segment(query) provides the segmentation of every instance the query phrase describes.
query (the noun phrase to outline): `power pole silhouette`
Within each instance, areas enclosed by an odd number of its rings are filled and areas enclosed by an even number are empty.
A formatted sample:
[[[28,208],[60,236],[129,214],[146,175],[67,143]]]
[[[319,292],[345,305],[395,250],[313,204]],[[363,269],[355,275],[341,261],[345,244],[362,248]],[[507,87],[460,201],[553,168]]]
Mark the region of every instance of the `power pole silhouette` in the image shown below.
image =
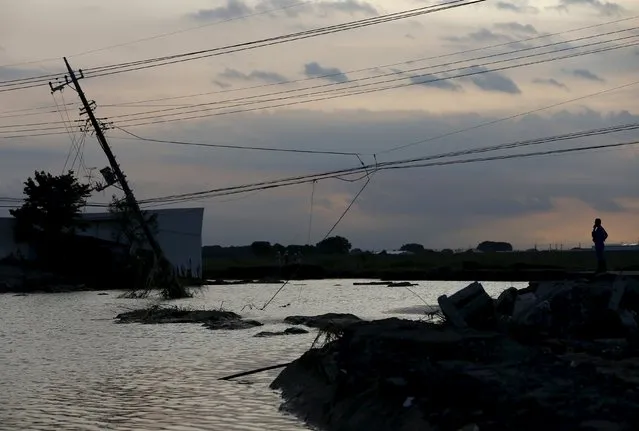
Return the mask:
[[[115,178],[120,185],[125,195],[126,202],[139,224],[154,255],[154,273],[158,268],[162,271],[171,272],[163,275],[168,277],[162,281],[169,284],[165,288],[171,298],[175,295],[180,296],[179,292],[183,290],[171,268],[170,264],[166,258],[161,247],[154,236],[134,195],[132,190],[107,141],[102,129],[102,126],[95,116],[93,109],[95,102],[90,103],[87,99],[79,83],[79,79],[83,79],[84,75],[81,69],[79,71],[80,77],[78,78],[68,62],[66,57],[63,58],[68,71],[71,81],[65,75],[65,82],[55,87],[49,82],[52,93],[63,90],[67,86],[73,85],[73,87],[78,94],[84,107],[84,109],[95,131],[98,141],[108,160]]]

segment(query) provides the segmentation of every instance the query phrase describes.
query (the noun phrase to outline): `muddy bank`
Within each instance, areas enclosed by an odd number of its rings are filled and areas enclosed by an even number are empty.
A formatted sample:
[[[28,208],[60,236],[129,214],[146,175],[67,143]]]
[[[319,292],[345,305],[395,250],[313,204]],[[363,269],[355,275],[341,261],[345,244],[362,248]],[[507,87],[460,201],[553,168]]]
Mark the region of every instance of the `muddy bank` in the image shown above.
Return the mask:
[[[635,281],[620,279],[616,281],[533,283],[525,290],[510,289],[495,301],[487,297],[481,285],[474,285],[453,296],[439,298],[447,321],[438,324],[397,319],[353,323],[341,328],[341,332],[324,346],[310,350],[286,368],[272,384],[272,388],[282,390],[283,409],[322,429],[336,431],[363,429],[372,430],[456,430],[465,429],[492,430],[630,430],[639,428],[639,356],[636,315],[639,310],[639,287]]]
[[[165,307],[155,306],[144,309],[139,309],[119,314],[115,317],[116,323],[168,324],[175,323],[196,323],[200,324],[208,329],[217,330],[233,330],[248,329],[264,325],[262,323],[252,320],[245,320],[239,315],[230,311],[216,310],[193,310],[183,309],[176,307]]]

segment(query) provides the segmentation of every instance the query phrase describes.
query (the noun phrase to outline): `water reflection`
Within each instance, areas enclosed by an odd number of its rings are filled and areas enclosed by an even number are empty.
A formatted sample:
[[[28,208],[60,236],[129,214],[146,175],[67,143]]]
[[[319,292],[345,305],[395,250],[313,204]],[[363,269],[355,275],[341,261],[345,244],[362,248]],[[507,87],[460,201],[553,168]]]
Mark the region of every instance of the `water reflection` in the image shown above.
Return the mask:
[[[278,411],[279,396],[267,387],[277,374],[277,370],[244,378],[237,382],[221,382],[216,379],[225,375],[293,360],[311,346],[315,334],[253,339],[254,334],[263,330],[276,331],[287,327],[280,322],[286,315],[349,312],[365,318],[389,317],[389,311],[419,305],[419,300],[406,289],[381,286],[353,286],[351,281],[321,281],[286,288],[265,312],[248,306],[242,314],[266,323],[265,327],[242,331],[209,331],[197,325],[117,325],[112,320],[116,313],[148,304],[148,301],[118,299],[114,292],[104,297],[92,292],[72,294],[14,296],[0,294],[0,430],[251,430],[295,431],[309,429],[297,420]],[[211,287],[203,290],[194,298],[179,302],[198,308],[224,307],[237,312],[248,304],[263,305],[279,286],[269,285]],[[453,292],[464,283],[422,283],[412,289],[432,305],[440,294]],[[506,285],[496,283],[485,285],[490,294],[500,292]],[[405,309],[405,318],[415,318],[414,309]]]

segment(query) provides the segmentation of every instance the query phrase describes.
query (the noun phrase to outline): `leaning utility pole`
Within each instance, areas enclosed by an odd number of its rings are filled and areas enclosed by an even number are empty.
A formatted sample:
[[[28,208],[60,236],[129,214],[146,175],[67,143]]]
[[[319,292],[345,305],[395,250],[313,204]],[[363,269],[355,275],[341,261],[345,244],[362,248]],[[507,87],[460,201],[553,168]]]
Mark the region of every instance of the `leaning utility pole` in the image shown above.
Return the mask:
[[[184,290],[180,285],[167,260],[159,244],[155,238],[145,219],[131,188],[128,184],[126,177],[118,164],[102,130],[102,127],[96,118],[94,114],[92,105],[88,101],[78,81],[79,80],[65,57],[64,61],[70,76],[71,83],[65,75],[66,82],[55,87],[49,82],[52,93],[61,90],[67,85],[72,83],[80,98],[86,112],[95,131],[98,141],[108,160],[112,170],[124,193],[127,204],[137,219],[152,250],[155,258],[154,269],[158,266],[161,271],[170,271],[170,274],[165,274],[167,277],[163,282],[168,284],[165,289],[169,297],[173,298],[183,296]],[[79,69],[80,79],[84,78],[83,71]]]

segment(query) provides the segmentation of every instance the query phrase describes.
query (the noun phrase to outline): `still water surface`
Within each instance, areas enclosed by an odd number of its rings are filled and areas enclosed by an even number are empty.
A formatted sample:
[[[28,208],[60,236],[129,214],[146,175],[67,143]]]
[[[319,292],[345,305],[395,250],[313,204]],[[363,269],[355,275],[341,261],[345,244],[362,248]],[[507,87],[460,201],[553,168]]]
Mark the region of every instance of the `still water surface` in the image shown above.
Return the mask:
[[[20,296],[0,295],[0,430],[194,430],[296,431],[309,429],[294,418],[278,412],[280,397],[268,387],[279,371],[267,372],[231,382],[216,381],[226,375],[290,361],[298,357],[311,346],[316,334],[268,338],[252,338],[259,331],[284,330],[283,318],[290,315],[314,315],[329,312],[349,312],[368,319],[392,317],[420,318],[420,314],[410,313],[406,308],[425,304],[415,294],[434,305],[439,295],[452,293],[467,284],[460,282],[422,282],[411,290],[378,286],[354,286],[352,280],[327,280],[296,282],[286,287],[264,312],[250,306],[261,307],[280,286],[273,285],[211,286],[203,289],[193,298],[175,303],[196,308],[224,308],[262,322],[266,326],[242,331],[210,331],[196,324],[150,325],[112,323],[117,313],[149,304],[152,300],[117,299],[118,292],[101,295],[96,292]],[[513,284],[484,283],[486,290],[493,296]]]

